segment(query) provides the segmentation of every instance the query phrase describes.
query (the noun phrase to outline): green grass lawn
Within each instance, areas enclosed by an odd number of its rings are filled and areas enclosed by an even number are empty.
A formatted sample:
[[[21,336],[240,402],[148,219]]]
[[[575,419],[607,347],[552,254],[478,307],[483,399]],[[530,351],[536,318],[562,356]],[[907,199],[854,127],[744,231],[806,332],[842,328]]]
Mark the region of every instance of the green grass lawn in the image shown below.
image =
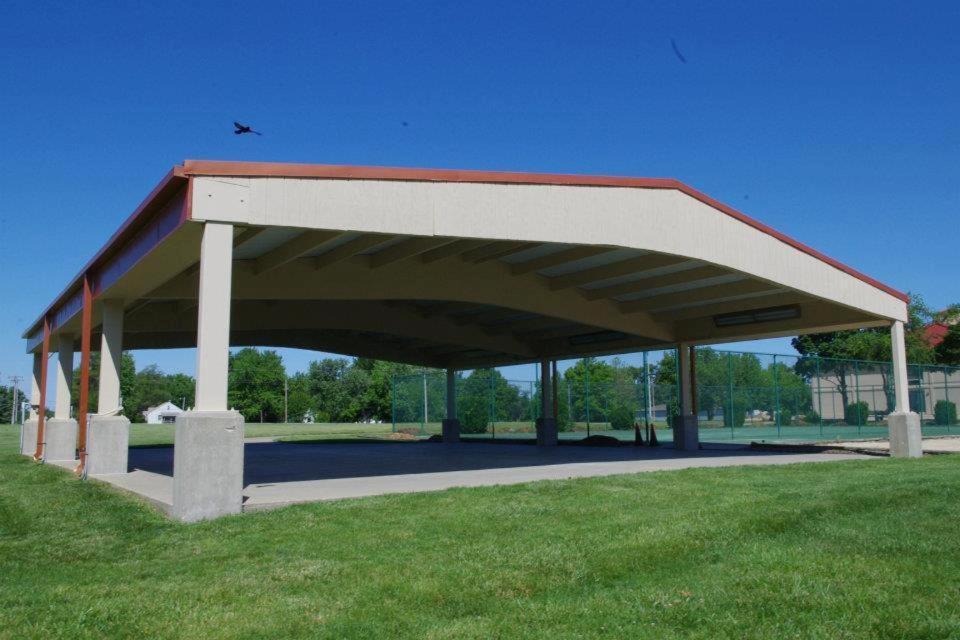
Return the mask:
[[[0,426],[0,638],[470,638],[960,638],[960,457],[942,456],[916,460],[880,460],[787,466],[692,470],[383,497],[300,506],[181,526],[96,482],[82,482],[56,468],[39,466],[15,455],[15,429]]]
[[[245,437],[283,437],[319,439],[329,437],[341,439],[346,437],[369,436],[390,433],[393,427],[389,424],[355,424],[333,423],[302,424],[298,423],[283,424],[261,423],[246,423],[245,428]],[[130,446],[173,445],[175,427],[171,424],[163,425],[133,424],[130,430]]]

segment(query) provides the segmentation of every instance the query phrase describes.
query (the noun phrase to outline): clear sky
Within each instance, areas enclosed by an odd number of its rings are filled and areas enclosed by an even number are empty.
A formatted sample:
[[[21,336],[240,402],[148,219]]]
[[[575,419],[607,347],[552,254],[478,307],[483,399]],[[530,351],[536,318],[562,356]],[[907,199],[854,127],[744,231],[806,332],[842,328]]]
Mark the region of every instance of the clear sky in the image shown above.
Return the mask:
[[[205,3],[58,3],[6,1],[0,23],[0,233],[6,258],[0,286],[0,376],[30,373],[21,333],[169,169],[186,158],[284,161],[611,174],[677,178],[895,287],[922,294],[935,307],[960,300],[957,266],[960,234],[960,3],[954,2],[605,2]],[[194,371],[192,351],[137,353],[138,366],[156,362],[167,371]],[[303,368],[313,354],[283,351],[289,369]],[[232,135],[235,118],[264,132],[262,137]],[[759,345],[768,350],[789,351],[788,340]]]

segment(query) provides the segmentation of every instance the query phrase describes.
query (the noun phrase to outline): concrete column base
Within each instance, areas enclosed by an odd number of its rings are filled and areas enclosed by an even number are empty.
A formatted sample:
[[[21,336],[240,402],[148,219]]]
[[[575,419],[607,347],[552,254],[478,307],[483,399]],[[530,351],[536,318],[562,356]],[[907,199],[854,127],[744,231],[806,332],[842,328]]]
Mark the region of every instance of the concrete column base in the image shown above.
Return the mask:
[[[683,415],[675,417],[673,428],[673,436],[674,448],[678,450],[691,451],[699,450],[699,440],[698,417],[694,415]]]
[[[77,459],[78,422],[73,419],[64,419],[52,418],[45,421],[44,434],[45,445],[43,451],[43,458],[47,461],[72,461]]]
[[[21,432],[20,451],[21,455],[32,457],[36,451],[36,445],[38,425],[38,420],[32,418],[25,421],[21,428]]]
[[[917,413],[906,413],[898,412],[887,415],[887,421],[889,433],[890,456],[895,457],[917,458],[922,457],[922,437],[920,417]]]
[[[86,471],[89,476],[127,473],[130,420],[123,416],[90,416],[87,438],[87,450]]]
[[[238,412],[230,411],[217,412],[189,411],[176,417],[172,515],[179,520],[191,522],[239,513],[242,507],[244,449],[244,419]]]
[[[451,419],[442,419],[442,441],[446,443],[455,443],[460,441],[460,421],[455,418]]]
[[[536,441],[538,446],[556,446],[558,443],[558,434],[556,420],[553,418],[538,418],[536,422]]]

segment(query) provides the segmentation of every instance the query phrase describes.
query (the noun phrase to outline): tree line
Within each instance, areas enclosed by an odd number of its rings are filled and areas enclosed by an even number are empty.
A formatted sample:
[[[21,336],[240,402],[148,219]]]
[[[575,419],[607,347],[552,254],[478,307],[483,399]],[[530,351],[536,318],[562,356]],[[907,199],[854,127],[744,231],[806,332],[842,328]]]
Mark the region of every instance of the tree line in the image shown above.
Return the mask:
[[[303,421],[334,422],[387,421],[418,422],[424,419],[424,383],[427,387],[426,418],[438,422],[445,414],[445,379],[442,371],[366,358],[326,358],[310,362],[306,370],[289,376],[277,351],[244,348],[229,355],[229,404],[251,422]],[[755,354],[726,354],[706,347],[697,350],[698,406],[708,419],[721,415],[740,424],[747,409],[774,410],[775,405],[795,415],[813,412],[810,383],[815,376],[841,396],[844,407],[852,403],[850,385],[855,360],[885,362],[890,360],[890,333],[886,327],[801,336],[791,342],[800,355],[789,362],[764,363]],[[558,422],[562,428],[576,422],[615,422],[622,425],[631,424],[645,398],[644,370],[615,358],[610,362],[585,357],[566,369],[557,381]],[[489,422],[533,421],[539,410],[539,390],[533,382],[508,381],[499,371],[483,369],[457,375],[458,414],[465,430],[484,430]],[[143,422],[145,409],[169,401],[185,409],[194,406],[194,378],[184,374],[166,374],[153,364],[138,370],[132,353],[122,353],[120,374],[123,412],[132,422]],[[912,364],[960,365],[960,324],[950,325],[945,340],[932,348],[923,331],[934,320],[946,323],[960,315],[960,304],[936,315],[917,297],[912,297],[906,329],[907,359]],[[677,364],[674,353],[669,351],[649,369],[653,405],[664,406],[670,416],[679,412],[676,391]],[[90,410],[97,408],[99,353],[91,354]],[[0,419],[10,411],[11,389],[0,386]],[[891,410],[893,405],[889,368],[879,367]],[[79,398],[79,369],[73,378],[75,409]]]

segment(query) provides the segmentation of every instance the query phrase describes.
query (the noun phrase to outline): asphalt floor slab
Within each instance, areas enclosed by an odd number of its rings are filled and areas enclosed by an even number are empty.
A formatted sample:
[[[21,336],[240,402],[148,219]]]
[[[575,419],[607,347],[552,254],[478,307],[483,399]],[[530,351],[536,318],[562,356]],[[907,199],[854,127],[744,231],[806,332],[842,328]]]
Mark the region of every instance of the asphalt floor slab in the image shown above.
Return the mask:
[[[599,447],[577,446],[539,447],[530,444],[446,443],[420,442],[295,443],[275,442],[245,442],[244,487],[244,511],[268,509],[292,504],[390,494],[435,491],[458,487],[476,487],[703,467],[830,462],[872,458],[854,453],[792,453],[750,450],[748,446],[729,444],[708,445],[696,452],[675,451],[670,445],[658,447]],[[123,491],[134,493],[167,512],[172,502],[173,447],[145,447],[130,449],[129,473],[97,477]]]

